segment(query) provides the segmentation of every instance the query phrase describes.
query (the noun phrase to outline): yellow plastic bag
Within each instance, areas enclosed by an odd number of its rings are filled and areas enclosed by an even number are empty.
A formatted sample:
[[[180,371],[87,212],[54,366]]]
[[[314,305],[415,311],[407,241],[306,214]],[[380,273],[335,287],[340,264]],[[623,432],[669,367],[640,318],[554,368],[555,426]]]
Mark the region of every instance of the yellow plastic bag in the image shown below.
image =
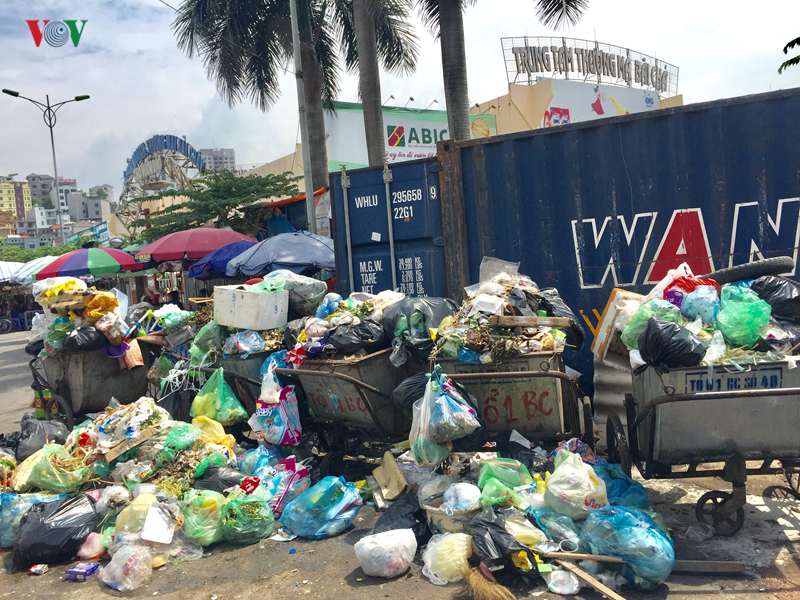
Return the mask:
[[[462,572],[469,568],[468,560],[472,553],[472,539],[470,535],[463,533],[447,533],[434,535],[429,542],[423,554],[423,574],[435,584],[440,585],[459,581],[463,579]]]
[[[143,528],[146,517],[151,504],[157,501],[156,495],[148,493],[142,493],[134,499],[130,505],[122,510],[118,516],[115,525],[115,535],[119,535],[123,533],[140,533]]]
[[[31,485],[29,481],[31,472],[43,453],[43,449],[40,449],[18,465],[11,477],[10,482],[11,489],[18,493],[25,493],[30,489]]]
[[[224,427],[218,422],[208,417],[200,415],[192,420],[192,425],[199,429],[201,433],[200,439],[208,443],[220,445],[232,449],[236,442],[234,436],[225,433]]]
[[[548,541],[547,536],[540,529],[535,526],[523,515],[513,516],[507,518],[504,527],[506,531],[522,543],[529,547],[538,545]]]
[[[84,298],[84,308],[83,315],[85,319],[92,320],[97,320],[109,313],[115,311],[119,306],[119,302],[116,296],[109,292],[99,292],[95,294]]]

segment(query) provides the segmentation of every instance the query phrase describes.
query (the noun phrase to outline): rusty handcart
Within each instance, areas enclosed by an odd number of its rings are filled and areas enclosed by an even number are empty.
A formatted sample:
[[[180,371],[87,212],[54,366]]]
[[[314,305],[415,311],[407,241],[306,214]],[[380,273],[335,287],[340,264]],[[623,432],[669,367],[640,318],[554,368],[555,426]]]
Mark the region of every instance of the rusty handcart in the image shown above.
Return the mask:
[[[800,430],[797,419],[800,409],[800,372],[785,360],[737,367],[715,367],[712,372],[706,367],[677,368],[663,374],[650,367],[642,373],[633,375],[633,393],[625,396],[627,429],[623,428],[619,414],[610,414],[607,423],[608,456],[629,474],[634,464],[645,479],[667,479],[717,476],[732,484],[732,492],[711,491],[703,495],[696,504],[696,517],[702,523],[712,526],[718,535],[733,535],[743,526],[747,475],[784,474],[796,493],[800,460]],[[704,463],[724,463],[723,467],[700,468]],[[747,461],[758,461],[761,465],[748,467]]]

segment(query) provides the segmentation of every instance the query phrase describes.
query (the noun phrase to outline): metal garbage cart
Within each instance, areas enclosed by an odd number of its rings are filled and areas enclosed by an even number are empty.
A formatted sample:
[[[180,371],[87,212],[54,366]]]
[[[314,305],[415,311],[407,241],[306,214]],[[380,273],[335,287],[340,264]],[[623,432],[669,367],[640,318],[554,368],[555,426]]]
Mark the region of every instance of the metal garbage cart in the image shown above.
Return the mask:
[[[478,409],[485,422],[490,438],[507,440],[511,430],[516,430],[536,443],[548,444],[577,437],[593,448],[594,444],[591,405],[589,399],[581,396],[576,385],[565,372],[560,352],[543,352],[516,356],[510,356],[489,364],[468,364],[455,359],[440,359],[436,361],[450,378],[460,384],[478,400]]]
[[[745,365],[740,369],[732,367],[715,367],[712,372],[706,367],[676,368],[665,374],[649,367],[642,373],[633,375],[633,393],[625,396],[627,434],[617,413],[610,414],[607,423],[608,456],[629,474],[634,464],[645,479],[669,479],[717,476],[732,484],[732,492],[711,491],[703,495],[696,504],[696,517],[702,523],[712,526],[718,535],[732,535],[740,529],[745,519],[746,481],[748,475],[775,474],[785,473],[790,483],[794,472],[796,486],[797,462],[800,458],[800,430],[797,419],[800,408],[800,371],[785,361]],[[703,463],[724,463],[724,468],[699,469]],[[745,461],[760,461],[760,466],[749,469]],[[774,465],[779,460],[784,466]]]

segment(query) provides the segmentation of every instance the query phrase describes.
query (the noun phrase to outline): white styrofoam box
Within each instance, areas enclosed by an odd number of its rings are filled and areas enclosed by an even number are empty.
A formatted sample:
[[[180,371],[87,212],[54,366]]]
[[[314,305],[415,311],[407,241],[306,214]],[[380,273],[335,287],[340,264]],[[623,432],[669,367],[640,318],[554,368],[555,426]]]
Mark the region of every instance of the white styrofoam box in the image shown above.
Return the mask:
[[[214,319],[217,324],[238,329],[248,329],[260,331],[287,326],[289,291],[261,293],[241,289],[241,286],[214,286]]]

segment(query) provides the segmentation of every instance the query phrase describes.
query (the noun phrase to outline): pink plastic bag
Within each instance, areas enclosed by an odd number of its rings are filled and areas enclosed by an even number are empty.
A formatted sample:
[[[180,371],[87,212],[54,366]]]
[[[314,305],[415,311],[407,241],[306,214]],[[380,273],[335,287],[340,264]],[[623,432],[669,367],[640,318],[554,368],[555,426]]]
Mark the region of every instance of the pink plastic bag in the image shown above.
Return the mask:
[[[272,466],[265,466],[256,470],[253,474],[261,480],[261,485],[272,494],[270,506],[276,519],[279,519],[285,506],[309,488],[311,483],[309,471],[303,463],[297,463],[294,456],[290,456],[276,465]]]
[[[273,445],[288,446],[296,446],[300,441],[302,431],[297,400],[294,390],[294,386],[286,386],[281,390],[279,404],[267,404],[259,400],[256,401],[256,416],[263,437],[266,442]]]

